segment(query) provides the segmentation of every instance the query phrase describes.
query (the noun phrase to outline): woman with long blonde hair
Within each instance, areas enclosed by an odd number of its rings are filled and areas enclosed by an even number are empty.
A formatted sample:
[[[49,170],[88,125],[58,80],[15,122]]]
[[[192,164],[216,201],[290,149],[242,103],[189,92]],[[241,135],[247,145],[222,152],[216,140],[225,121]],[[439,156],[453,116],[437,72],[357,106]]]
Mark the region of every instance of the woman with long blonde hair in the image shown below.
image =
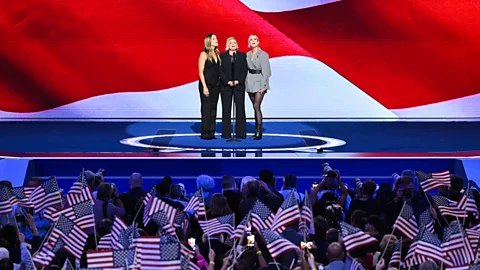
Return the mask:
[[[270,89],[269,82],[269,77],[271,76],[271,72],[269,60],[269,55],[259,47],[260,42],[258,36],[251,34],[248,39],[248,45],[251,50],[247,54],[248,73],[246,79],[246,91],[248,94],[254,108],[256,129],[255,134],[252,138],[254,140],[258,140],[262,139],[263,131],[263,116],[261,110],[261,104],[266,93]]]
[[[220,90],[220,71],[221,63],[217,37],[213,34],[208,34],[204,40],[204,49],[201,53],[198,61],[199,77],[199,89],[201,105],[201,139],[209,140],[216,139],[215,134],[217,107]]]

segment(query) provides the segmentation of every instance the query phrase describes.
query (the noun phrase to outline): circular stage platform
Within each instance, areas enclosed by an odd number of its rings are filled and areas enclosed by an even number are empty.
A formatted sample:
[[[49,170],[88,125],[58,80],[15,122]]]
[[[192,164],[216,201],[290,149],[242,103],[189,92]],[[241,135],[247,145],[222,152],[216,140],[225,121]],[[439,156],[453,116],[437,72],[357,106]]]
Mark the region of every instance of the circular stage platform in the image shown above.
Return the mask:
[[[218,140],[201,140],[199,134],[193,133],[188,134],[165,134],[145,136],[127,138],[120,141],[123,144],[131,146],[158,150],[163,152],[182,151],[253,151],[269,151],[273,152],[280,151],[310,151],[315,152],[319,149],[326,150],[347,144],[345,141],[333,138],[308,135],[269,133],[263,133],[263,140],[253,140],[248,138],[254,134],[247,134],[247,139],[241,139],[240,142],[229,142],[225,139],[221,138],[221,134],[216,134]]]

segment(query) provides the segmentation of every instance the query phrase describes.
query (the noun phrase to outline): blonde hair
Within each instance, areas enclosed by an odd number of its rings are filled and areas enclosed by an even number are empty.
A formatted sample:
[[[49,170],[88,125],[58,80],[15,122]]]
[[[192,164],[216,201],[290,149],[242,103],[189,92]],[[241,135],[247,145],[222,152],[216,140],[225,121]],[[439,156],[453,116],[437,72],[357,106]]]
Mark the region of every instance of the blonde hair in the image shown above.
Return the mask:
[[[233,40],[237,43],[237,51],[238,49],[238,44],[237,40],[233,37],[229,37],[226,42],[226,51],[230,50],[229,49],[229,42]]]
[[[258,41],[259,43],[260,41],[257,35],[255,34],[251,34],[248,38],[248,48],[251,48],[250,43],[250,39],[252,38],[256,38]]]
[[[204,49],[207,53],[208,57],[208,60],[212,61],[213,63],[212,43],[212,39],[214,35],[215,36],[214,34],[210,34],[206,36],[204,40]],[[219,58],[220,53],[217,47],[216,46],[213,50],[215,53],[217,57],[217,61],[221,61],[220,56]]]

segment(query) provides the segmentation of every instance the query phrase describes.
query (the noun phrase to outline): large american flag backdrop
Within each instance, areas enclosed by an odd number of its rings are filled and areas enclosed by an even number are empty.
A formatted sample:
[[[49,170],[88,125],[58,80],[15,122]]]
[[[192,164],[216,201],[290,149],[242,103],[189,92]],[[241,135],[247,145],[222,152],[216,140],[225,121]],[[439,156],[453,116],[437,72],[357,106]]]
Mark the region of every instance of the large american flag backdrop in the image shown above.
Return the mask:
[[[304,117],[343,117],[408,118],[428,117],[451,118],[479,117],[480,86],[480,55],[476,52],[480,44],[480,6],[477,1],[425,0],[386,1],[382,0],[307,0],[297,1],[251,0],[234,1],[228,0],[180,1],[75,0],[69,1],[43,0],[23,0],[19,1],[1,1],[0,8],[0,104],[0,117],[65,117],[72,118],[95,117],[161,117],[170,118],[199,117],[198,77],[197,62],[206,34],[215,33],[219,40],[219,49],[224,52],[226,38],[233,36],[237,38],[241,51],[247,51],[247,37],[253,33],[259,35],[261,48],[270,54],[272,70],[271,90],[264,104],[265,117],[295,118]]]

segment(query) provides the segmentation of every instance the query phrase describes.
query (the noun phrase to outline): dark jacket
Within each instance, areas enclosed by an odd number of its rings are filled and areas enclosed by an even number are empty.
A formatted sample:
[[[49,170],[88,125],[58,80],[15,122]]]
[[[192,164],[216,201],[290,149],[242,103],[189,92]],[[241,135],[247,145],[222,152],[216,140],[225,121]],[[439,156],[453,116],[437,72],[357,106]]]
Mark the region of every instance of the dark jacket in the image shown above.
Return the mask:
[[[226,90],[230,89],[227,83],[230,81],[235,81],[236,79],[240,83],[236,86],[236,90],[245,91],[245,80],[247,75],[248,69],[247,65],[246,54],[241,52],[236,52],[235,57],[235,63],[236,64],[232,65],[232,58],[228,52],[220,53],[221,62],[222,60],[221,75],[221,90]]]
[[[123,204],[126,212],[127,216],[133,216],[136,214],[135,209],[135,207],[139,199],[146,196],[147,192],[145,191],[140,187],[136,187],[131,189],[127,192],[121,194],[119,197]]]
[[[239,208],[242,198],[242,194],[239,192],[231,190],[227,190],[222,193],[227,198],[227,202],[230,208],[235,215],[235,226],[236,226],[241,222],[240,218],[241,218],[240,208]]]

